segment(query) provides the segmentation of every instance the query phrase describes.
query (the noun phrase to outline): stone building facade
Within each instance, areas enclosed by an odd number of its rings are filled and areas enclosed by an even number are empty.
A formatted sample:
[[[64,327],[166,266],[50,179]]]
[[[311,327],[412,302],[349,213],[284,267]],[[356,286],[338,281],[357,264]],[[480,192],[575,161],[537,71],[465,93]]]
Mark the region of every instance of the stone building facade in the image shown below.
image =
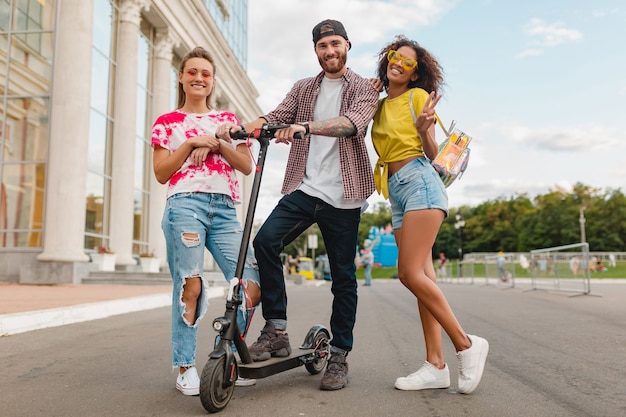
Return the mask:
[[[28,283],[77,283],[94,268],[91,255],[106,247],[115,253],[117,270],[133,270],[138,264],[139,253],[154,252],[165,268],[165,244],[160,226],[165,200],[165,186],[154,180],[149,132],[156,116],[176,108],[177,68],[183,55],[195,46],[202,46],[211,51],[216,62],[215,107],[233,111],[244,121],[255,119],[261,112],[256,102],[258,93],[246,73],[247,47],[247,0],[0,0],[0,234],[0,281]],[[252,177],[241,177],[242,195],[249,195]],[[246,201],[238,207],[241,221],[248,205]]]

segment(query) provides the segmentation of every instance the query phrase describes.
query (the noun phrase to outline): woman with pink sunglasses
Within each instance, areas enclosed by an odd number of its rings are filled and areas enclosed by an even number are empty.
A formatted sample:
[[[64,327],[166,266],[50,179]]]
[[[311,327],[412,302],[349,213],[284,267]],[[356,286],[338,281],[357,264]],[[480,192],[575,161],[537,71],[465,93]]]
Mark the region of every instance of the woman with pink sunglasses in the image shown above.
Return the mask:
[[[208,304],[208,282],[203,272],[205,247],[210,253],[228,281],[234,277],[242,238],[242,228],[237,218],[235,205],[240,203],[241,197],[236,171],[249,175],[252,171],[252,160],[249,143],[230,139],[225,122],[238,124],[239,120],[234,113],[213,108],[212,97],[215,90],[215,65],[212,55],[202,47],[196,47],[183,56],[178,75],[178,109],[159,116],[154,123],[152,131],[153,163],[155,176],[160,183],[167,184],[167,200],[162,222],[166,242],[168,266],[173,279],[171,339],[173,367],[178,369],[176,388],[185,395],[198,395],[200,382],[196,367],[196,355],[198,324],[206,313]],[[242,309],[238,313],[238,326],[245,333],[250,323],[253,309],[260,301],[260,281],[258,269],[252,252],[249,247],[243,274],[244,289]],[[256,381],[239,378],[236,385],[252,385]]]

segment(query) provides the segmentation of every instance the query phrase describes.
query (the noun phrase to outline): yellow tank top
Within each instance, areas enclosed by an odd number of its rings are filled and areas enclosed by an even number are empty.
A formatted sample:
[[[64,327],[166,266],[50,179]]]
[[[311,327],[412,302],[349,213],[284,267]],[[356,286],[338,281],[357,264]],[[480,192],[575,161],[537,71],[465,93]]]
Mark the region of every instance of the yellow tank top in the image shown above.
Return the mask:
[[[424,155],[422,143],[414,124],[410,108],[409,99],[411,92],[415,111],[418,116],[430,95],[422,88],[414,88],[393,99],[384,98],[380,100],[377,111],[374,117],[371,134],[374,147],[379,157],[374,170],[374,174],[377,192],[388,199],[388,164],[406,159],[415,156],[420,157]]]

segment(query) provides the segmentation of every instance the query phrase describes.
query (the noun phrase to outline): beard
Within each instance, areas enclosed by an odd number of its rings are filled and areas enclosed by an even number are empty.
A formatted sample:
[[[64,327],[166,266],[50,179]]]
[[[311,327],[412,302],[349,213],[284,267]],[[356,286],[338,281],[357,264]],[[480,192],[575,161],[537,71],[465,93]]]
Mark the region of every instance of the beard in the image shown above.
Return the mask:
[[[327,64],[323,57],[318,56],[318,61],[325,72],[332,74],[340,72],[345,66],[347,61],[347,50],[341,53],[338,53],[337,59],[337,63],[331,66]]]

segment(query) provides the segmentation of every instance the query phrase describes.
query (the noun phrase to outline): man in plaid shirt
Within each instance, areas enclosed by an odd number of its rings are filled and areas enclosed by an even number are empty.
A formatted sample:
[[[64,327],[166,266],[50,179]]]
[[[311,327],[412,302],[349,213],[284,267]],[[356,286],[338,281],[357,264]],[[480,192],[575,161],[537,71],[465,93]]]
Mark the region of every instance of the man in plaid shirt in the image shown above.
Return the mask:
[[[276,132],[276,142],[292,143],[282,190],[284,195],[254,238],[255,253],[260,271],[263,315],[266,323],[258,340],[250,346],[250,352],[255,362],[290,355],[291,349],[287,333],[287,298],[280,254],[284,248],[314,223],[318,224],[325,242],[331,269],[333,301],[330,325],[332,334],[330,359],[319,388],[325,390],[342,389],[348,383],[348,368],[346,357],[352,346],[357,304],[357,285],[354,262],[361,211],[375,188],[371,166],[364,139],[369,124],[377,108],[378,93],[367,79],[361,77],[346,67],[347,53],[351,45],[343,25],[336,20],[324,20],[313,28],[314,48],[323,71],[314,77],[298,80],[276,109],[244,127],[249,132],[265,123],[291,125]],[[299,131],[305,139],[293,139]],[[231,126],[232,131],[240,130],[238,126]]]

